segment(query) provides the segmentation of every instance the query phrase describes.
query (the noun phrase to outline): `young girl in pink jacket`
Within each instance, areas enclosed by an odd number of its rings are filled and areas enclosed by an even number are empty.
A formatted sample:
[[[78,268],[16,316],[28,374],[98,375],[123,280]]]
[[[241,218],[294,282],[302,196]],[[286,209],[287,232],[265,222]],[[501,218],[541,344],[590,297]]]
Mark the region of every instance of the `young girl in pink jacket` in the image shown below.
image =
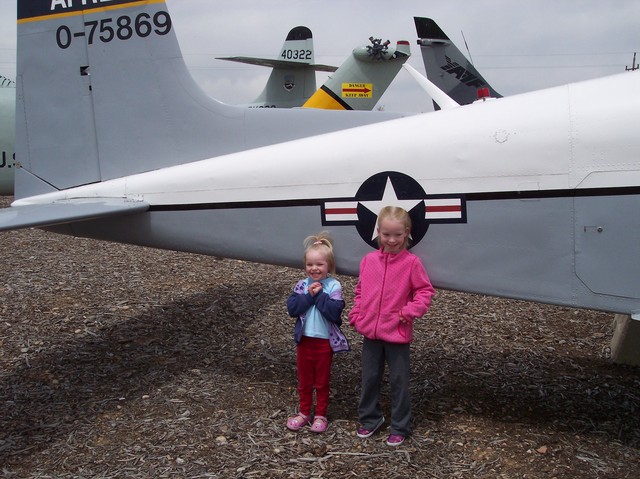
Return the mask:
[[[389,368],[389,380],[392,399],[391,428],[386,443],[391,446],[399,446],[411,432],[410,426],[411,416],[409,385],[410,361],[410,343],[413,338],[413,321],[427,313],[435,291],[419,258],[408,251],[411,223],[410,215],[403,208],[388,206],[379,211],[377,228],[380,250],[368,254],[361,260],[359,279],[355,289],[354,305],[349,314],[349,323],[364,337],[361,357],[362,371],[362,387],[359,409],[360,427],[356,434],[363,439],[369,437],[385,423],[379,400],[380,387],[386,362]]]

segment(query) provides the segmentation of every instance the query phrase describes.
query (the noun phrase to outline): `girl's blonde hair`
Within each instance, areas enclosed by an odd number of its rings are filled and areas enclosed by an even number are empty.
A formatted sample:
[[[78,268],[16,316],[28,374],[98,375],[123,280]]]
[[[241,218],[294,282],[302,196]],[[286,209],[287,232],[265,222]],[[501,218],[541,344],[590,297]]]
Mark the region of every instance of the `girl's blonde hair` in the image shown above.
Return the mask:
[[[407,211],[401,207],[391,206],[385,206],[380,211],[378,215],[377,226],[378,230],[380,227],[381,221],[386,219],[401,222],[405,227],[408,233],[406,238],[402,246],[406,250],[410,245],[410,236],[412,225],[411,217]],[[377,241],[380,247],[380,236],[378,235]]]
[[[306,237],[303,244],[305,248],[303,260],[305,264],[307,253],[311,250],[317,250],[323,252],[328,265],[329,274],[335,274],[336,270],[332,239],[327,231],[323,231],[315,235],[313,235]]]

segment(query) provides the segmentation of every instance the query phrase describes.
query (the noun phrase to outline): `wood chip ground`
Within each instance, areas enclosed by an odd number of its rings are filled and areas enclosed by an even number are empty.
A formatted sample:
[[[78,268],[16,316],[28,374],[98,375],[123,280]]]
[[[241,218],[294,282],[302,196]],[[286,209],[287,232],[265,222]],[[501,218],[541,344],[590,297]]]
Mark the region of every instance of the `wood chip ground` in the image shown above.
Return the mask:
[[[22,230],[0,234],[0,406],[0,478],[408,478],[640,478],[640,369],[612,364],[608,359],[613,317],[609,314],[439,290],[431,311],[416,323],[416,340],[412,347],[412,394],[415,434],[398,449],[385,446],[385,430],[364,441],[356,437],[360,338],[347,327],[343,328],[355,350],[334,357],[329,432],[317,436],[307,429],[295,434],[285,428],[286,418],[296,410],[295,350],[292,339],[293,320],[286,315],[285,300],[302,270],[67,237],[37,230]],[[340,277],[350,305],[355,278]],[[388,388],[385,384],[383,406],[389,415]]]

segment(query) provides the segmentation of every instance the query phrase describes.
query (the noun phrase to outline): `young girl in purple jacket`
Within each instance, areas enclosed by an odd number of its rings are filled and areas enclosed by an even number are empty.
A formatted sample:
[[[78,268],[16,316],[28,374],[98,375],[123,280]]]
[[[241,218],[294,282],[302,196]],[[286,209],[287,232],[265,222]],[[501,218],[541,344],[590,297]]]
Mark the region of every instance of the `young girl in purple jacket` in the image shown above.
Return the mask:
[[[385,423],[379,400],[380,388],[386,362],[389,368],[389,379],[392,405],[390,434],[387,439],[387,445],[399,446],[411,432],[410,426],[411,416],[409,385],[410,361],[410,343],[413,338],[413,321],[427,313],[435,293],[421,260],[408,251],[411,223],[410,215],[403,208],[388,206],[379,211],[377,227],[379,250],[366,255],[361,261],[359,279],[355,289],[354,305],[349,314],[349,323],[364,337],[361,357],[362,371],[362,387],[359,409],[360,427],[356,434],[363,439],[369,437]]]
[[[299,402],[299,413],[287,420],[287,429],[297,431],[310,423],[312,432],[324,433],[328,426],[327,411],[330,393],[330,374],[333,352],[349,351],[348,342],[340,329],[342,312],[345,305],[340,282],[331,275],[335,273],[335,259],[331,240],[325,231],[317,235],[307,237],[304,243],[305,247],[304,260],[306,278],[297,282],[287,301],[287,306],[290,316],[297,318],[294,328],[294,339],[297,345],[297,367]],[[316,393],[315,418],[311,416],[314,388]]]

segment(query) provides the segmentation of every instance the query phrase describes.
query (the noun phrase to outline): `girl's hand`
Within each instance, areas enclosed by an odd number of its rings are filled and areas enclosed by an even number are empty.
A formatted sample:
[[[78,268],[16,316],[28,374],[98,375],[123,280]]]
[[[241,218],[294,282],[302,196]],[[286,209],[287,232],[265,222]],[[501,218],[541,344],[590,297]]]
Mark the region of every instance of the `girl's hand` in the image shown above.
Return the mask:
[[[410,322],[407,319],[402,316],[402,314],[400,314],[400,323],[404,324],[408,324]]]
[[[308,291],[311,296],[313,297],[317,294],[322,291],[322,284],[319,282],[314,282],[308,287]]]

